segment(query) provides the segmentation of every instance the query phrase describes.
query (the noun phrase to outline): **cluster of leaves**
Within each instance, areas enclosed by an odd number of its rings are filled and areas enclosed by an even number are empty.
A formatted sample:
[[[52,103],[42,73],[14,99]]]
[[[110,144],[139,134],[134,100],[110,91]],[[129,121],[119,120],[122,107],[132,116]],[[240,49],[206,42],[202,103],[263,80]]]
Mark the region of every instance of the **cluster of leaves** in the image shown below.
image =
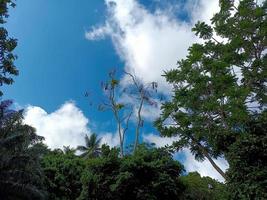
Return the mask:
[[[52,151],[48,149],[42,160],[43,173],[46,188],[48,195],[48,199],[55,200],[63,199],[66,200],[101,199],[105,200],[114,199],[132,199],[145,200],[149,199],[153,200],[160,199],[190,199],[194,200],[203,199],[226,199],[226,186],[208,177],[201,178],[198,173],[190,173],[184,176],[180,176],[184,170],[182,165],[173,159],[171,155],[164,149],[151,148],[141,144],[135,154],[119,157],[119,148],[111,148],[106,145],[101,145],[101,156],[97,157],[86,157],[75,155],[73,151],[57,149]],[[208,188],[211,184],[212,188]]]
[[[245,134],[238,138],[236,142],[230,147],[230,151],[227,155],[229,162],[230,167],[227,173],[228,177],[228,188],[232,195],[233,199],[267,199],[267,158],[267,112],[264,112],[261,116],[257,118],[252,120],[249,124],[246,131],[250,134]]]
[[[149,147],[146,145],[140,145],[135,154],[119,157],[119,148],[111,148],[106,145],[102,145],[101,150],[101,156],[93,158],[78,156],[68,151],[56,150],[47,152],[42,161],[42,166],[44,169],[45,183],[49,199],[53,200],[61,199],[70,200],[75,199],[79,200],[88,199],[101,199],[105,200],[114,199],[132,199],[145,200],[149,199],[153,200],[160,199],[186,199],[197,200],[202,199],[209,200],[223,200],[228,199],[227,193],[225,185],[214,180],[208,177],[201,178],[197,172],[191,173],[187,175],[181,176],[184,170],[182,165],[173,159],[166,149],[159,148],[159,149]]]
[[[100,146],[101,139],[102,138],[98,139],[96,134],[94,132],[89,138],[88,135],[85,135],[85,146],[79,145],[77,148],[78,151],[82,152],[81,156],[86,158],[90,158],[99,157],[101,155],[101,151]]]
[[[258,103],[258,109],[263,109],[266,104],[266,75],[267,57],[262,53],[266,47],[266,14],[265,16],[266,2],[261,8],[251,1],[246,0],[240,2],[238,9],[235,15],[231,17],[231,9],[233,6],[233,1],[221,1],[221,9],[220,13],[216,14],[212,20],[217,35],[228,39],[228,43],[219,42],[212,40],[213,30],[209,25],[199,22],[193,30],[202,38],[208,40],[203,44],[195,44],[189,48],[189,54],[186,59],[178,62],[178,68],[167,72],[165,76],[168,82],[174,85],[174,95],[172,101],[168,102],[163,105],[163,117],[158,121],[160,129],[162,124],[166,118],[170,118],[178,125],[173,128],[167,129],[162,133],[168,136],[181,133],[181,137],[189,143],[193,138],[197,141],[207,145],[205,146],[212,156],[216,157],[227,151],[228,146],[233,142],[240,129],[249,118],[249,110],[248,103]],[[234,71],[233,67],[238,67],[241,74],[237,75]],[[243,9],[246,8],[248,13],[244,14]],[[241,83],[237,80],[242,76]],[[252,5],[247,8],[247,4]]]
[[[185,184],[186,189],[184,193],[184,195],[182,199],[189,200],[196,200],[194,199],[203,200],[224,200],[229,199],[229,195],[227,192],[226,187],[224,184],[220,183],[209,177],[201,177],[199,173],[195,172],[191,172],[187,175],[181,177],[182,182]]]
[[[13,51],[17,45],[17,40],[8,36],[8,33],[4,26],[3,26],[6,21],[5,21],[8,16],[8,9],[11,5],[11,7],[15,7],[15,5],[14,1],[10,0],[1,0],[0,3],[0,26],[1,24],[0,31],[0,87],[4,84],[12,84],[13,80],[12,76],[14,75],[18,75],[18,71],[15,65],[14,66],[14,61],[17,57],[14,55]],[[0,97],[3,94],[1,90],[0,91]]]
[[[144,146],[140,146],[134,155],[126,156],[122,158],[118,158],[118,152],[116,149],[106,150],[102,157],[88,162],[86,172],[83,176],[83,191],[80,199],[141,199],[147,200],[148,199],[179,199],[182,195],[184,188],[184,186],[179,179],[179,177],[183,170],[182,165],[172,159],[171,155],[163,149],[149,149]]]
[[[39,161],[42,154],[38,145],[43,138],[35,134],[35,129],[27,125],[23,124],[23,120],[22,111],[15,111],[10,109],[11,101],[2,101],[0,104],[0,198],[9,200],[38,199],[45,199],[45,194],[42,179],[43,179],[41,166]]]
[[[247,177],[249,173],[264,174],[266,170],[266,165],[259,168],[254,167],[253,163],[247,163],[256,143],[263,149],[262,138],[258,134],[267,136],[263,128],[255,136],[253,132],[253,125],[249,122],[260,119],[257,123],[263,127],[265,118],[259,117],[266,112],[267,94],[267,57],[266,53],[267,35],[267,22],[266,17],[267,1],[259,5],[255,0],[241,0],[237,7],[234,0],[220,0],[220,10],[211,20],[212,26],[199,21],[193,29],[197,36],[203,39],[204,43],[191,45],[187,58],[178,62],[178,68],[166,72],[165,76],[167,81],[173,85],[174,94],[172,100],[162,105],[162,115],[155,124],[164,136],[170,136],[179,135],[180,141],[174,143],[174,147],[178,150],[185,147],[189,148],[198,160],[208,159],[214,167],[227,180],[225,173],[211,159],[225,156],[230,164],[229,183],[236,185],[235,189],[240,196],[235,198],[243,198],[243,194],[250,193],[250,197],[261,198],[265,195],[263,190],[257,190],[262,186],[260,181],[249,177],[247,187],[240,183],[238,177]],[[254,157],[254,163],[263,163],[265,158],[259,155]],[[254,172],[239,170],[241,166],[245,166]],[[243,151],[239,149],[245,144],[249,145]],[[244,159],[238,159],[241,154]],[[240,155],[236,152],[237,148]]]
[[[55,150],[48,153],[43,157],[42,162],[42,166],[44,173],[45,181],[44,179],[44,184],[46,187],[48,195],[48,199],[55,200],[73,200],[78,198],[81,192],[82,184],[80,180],[85,166],[85,160],[69,151],[65,152],[65,153],[59,150]]]

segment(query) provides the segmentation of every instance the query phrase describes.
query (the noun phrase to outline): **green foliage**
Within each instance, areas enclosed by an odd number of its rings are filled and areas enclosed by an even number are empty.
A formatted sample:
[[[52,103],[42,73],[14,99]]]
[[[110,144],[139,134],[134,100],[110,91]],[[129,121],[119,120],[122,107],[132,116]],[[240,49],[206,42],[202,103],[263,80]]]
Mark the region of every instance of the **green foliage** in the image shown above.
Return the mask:
[[[78,146],[77,149],[78,151],[82,152],[81,156],[85,158],[90,158],[99,157],[101,153],[100,146],[101,139],[102,138],[98,139],[96,134],[94,133],[90,135],[90,137],[87,136],[89,135],[85,135],[85,146]]]
[[[226,185],[220,183],[213,179],[209,177],[202,177],[196,172],[192,172],[187,175],[181,177],[182,182],[186,185],[186,189],[184,193],[183,199],[188,200],[225,200],[229,199],[226,188]]]
[[[180,182],[179,177],[184,168],[176,161],[174,161],[169,153],[162,149],[149,149],[143,146],[140,146],[134,155],[129,155],[119,159],[117,149],[106,150],[105,156],[92,160],[88,160],[88,166],[86,171],[83,176],[83,191],[80,199],[118,199],[116,200],[125,199],[153,200],[160,199],[179,199],[184,189],[184,185]]]
[[[206,22],[199,22],[194,26],[196,27],[192,28],[192,32],[193,31],[197,33],[195,34],[201,38],[206,39],[211,39],[211,38],[213,34],[212,31],[213,33],[212,27],[206,24],[204,23]]]
[[[8,109],[12,102],[10,101],[3,101],[0,105],[0,195],[1,199],[12,200],[20,200],[43,199],[45,198],[45,194],[43,186],[43,181],[42,170],[39,161],[42,155],[42,149],[39,143],[43,138],[36,135],[35,129],[23,123],[22,111],[15,111]]]
[[[82,184],[80,180],[83,171],[85,167],[85,161],[79,157],[69,152],[64,153],[57,150],[48,153],[42,160],[42,165],[44,172],[45,180],[45,184],[48,194],[48,199],[53,200],[74,200],[78,198],[80,194],[82,188]]]
[[[172,100],[162,105],[162,116],[157,120],[156,125],[164,136],[172,136],[176,135],[180,136],[180,141],[174,143],[174,148],[179,149],[188,147],[198,160],[209,159],[212,164],[211,158],[216,158],[224,154],[230,164],[228,182],[231,189],[236,191],[231,193],[232,197],[236,199],[261,199],[266,197],[263,191],[266,186],[262,177],[266,177],[266,165],[264,153],[266,148],[263,144],[266,133],[265,128],[258,129],[255,135],[250,124],[257,119],[258,126],[263,127],[266,120],[263,116],[266,111],[267,95],[267,61],[266,48],[267,24],[266,15],[267,4],[265,0],[262,5],[257,5],[255,0],[240,0],[238,7],[234,6],[234,1],[220,0],[220,11],[212,19],[212,26],[208,25],[203,22],[198,22],[192,30],[205,42],[191,45],[187,58],[178,62],[178,68],[166,72],[165,76],[167,81],[173,85],[174,94]],[[218,41],[214,35],[220,36],[224,41]],[[221,175],[226,176],[213,164]],[[257,154],[254,152],[262,152]]]
[[[70,155],[74,155],[76,151],[76,149],[74,148],[69,147],[71,146],[63,146],[63,152],[66,154]]]
[[[162,135],[170,137],[178,134],[180,140],[175,142],[173,146],[176,151],[185,147],[190,149],[198,161],[207,158],[220,173],[227,178],[228,194],[225,189],[225,185],[207,177],[201,178],[198,173],[190,173],[186,176],[180,177],[184,167],[178,162],[173,160],[172,156],[164,149],[149,148],[141,145],[136,150],[134,154],[125,156],[123,151],[125,135],[132,112],[125,117],[125,110],[128,106],[118,101],[116,92],[119,88],[120,83],[115,77],[115,70],[109,73],[110,80],[101,85],[108,101],[99,106],[100,110],[111,109],[117,122],[120,139],[120,155],[118,149],[104,145],[100,146],[100,141],[95,134],[85,137],[86,146],[80,146],[76,149],[82,152],[81,156],[74,155],[76,150],[65,146],[63,151],[59,149],[51,151],[41,142],[44,138],[37,136],[34,128],[23,123],[23,112],[10,110],[11,101],[3,101],[0,105],[0,198],[10,200],[53,199],[51,200],[94,199],[108,200],[115,199],[161,200],[166,199],[212,199],[267,199],[267,134],[266,130],[267,124],[266,110],[267,96],[267,61],[266,50],[267,22],[266,17],[267,1],[260,6],[253,0],[241,0],[236,8],[233,0],[220,0],[220,10],[212,19],[212,26],[199,21],[192,30],[205,41],[200,44],[194,44],[190,47],[188,57],[178,62],[178,68],[166,72],[165,76],[167,81],[173,85],[174,94],[171,100],[162,105],[162,116],[157,120],[156,124]],[[0,86],[13,83],[13,76],[19,74],[14,62],[17,58],[13,52],[17,45],[17,40],[10,37],[4,26],[8,17],[8,8],[16,6],[13,0],[0,0]],[[140,113],[144,102],[153,105],[149,93],[145,93],[145,87],[136,83],[134,77],[130,75],[139,93],[140,104],[136,137],[138,142],[139,129],[143,126],[143,121]],[[228,161],[230,166],[226,177],[211,160],[223,155]],[[153,82],[152,86],[153,90],[157,88],[157,83]],[[217,36],[221,37],[224,41],[218,41]]]
[[[232,145],[227,157],[229,161],[230,167],[227,173],[228,177],[228,187],[232,195],[232,199],[267,199],[267,134],[267,111],[262,116],[250,122],[246,131],[250,134],[245,134],[238,138],[236,142]]]
[[[7,30],[3,27],[3,25],[6,21],[5,20],[8,16],[8,9],[11,5],[11,7],[15,7],[15,5],[14,1],[10,0],[1,0],[0,5],[0,26],[1,24],[0,31],[0,86],[4,85],[5,84],[12,84],[13,80],[12,76],[14,75],[18,75],[18,71],[14,63],[17,57],[13,53],[13,51],[17,45],[17,40],[13,38],[9,38]],[[0,91],[0,96],[2,96],[2,91]]]

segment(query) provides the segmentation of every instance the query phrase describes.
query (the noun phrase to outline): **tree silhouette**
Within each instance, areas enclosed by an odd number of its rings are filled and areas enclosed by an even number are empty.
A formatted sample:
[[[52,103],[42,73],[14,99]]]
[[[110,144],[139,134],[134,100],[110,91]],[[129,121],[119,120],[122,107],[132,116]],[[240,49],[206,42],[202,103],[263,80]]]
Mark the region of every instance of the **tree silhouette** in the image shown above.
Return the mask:
[[[133,112],[133,108],[120,100],[121,95],[120,92],[122,92],[120,86],[120,82],[116,77],[116,70],[114,69],[109,72],[109,78],[106,82],[102,82],[101,85],[105,98],[99,106],[98,108],[100,111],[104,111],[108,110],[112,112],[114,116],[117,125],[119,137],[120,151],[120,156],[123,157],[124,155],[124,144],[126,132],[128,131],[129,123],[130,120]]]
[[[7,85],[12,84],[14,80],[13,80],[12,76],[17,75],[18,75],[18,71],[14,63],[17,57],[13,52],[17,45],[17,40],[13,38],[9,37],[8,33],[4,26],[2,25],[6,23],[6,19],[9,15],[8,16],[8,11],[9,7],[15,7],[15,5],[14,1],[10,0],[3,0],[5,1],[0,1],[0,26],[1,24],[0,31],[0,86],[7,84]],[[3,94],[1,90],[0,91],[0,97]]]
[[[66,154],[70,155],[74,155],[76,151],[76,149],[74,148],[69,147],[71,146],[63,146],[63,152]]]
[[[45,197],[43,190],[42,176],[42,172],[39,160],[43,152],[38,144],[44,139],[37,135],[34,128],[23,123],[23,118],[22,111],[16,111],[9,109],[13,101],[4,101],[0,103],[0,193],[1,199],[44,199]]]
[[[78,145],[77,150],[82,152],[81,156],[85,158],[92,158],[99,157],[101,154],[101,148],[100,146],[101,138],[97,138],[97,136],[94,132],[89,138],[88,135],[85,135],[85,146],[79,146]]]
[[[267,72],[266,63],[267,59],[266,50],[267,39],[266,34],[266,13],[267,1],[265,1],[259,6],[255,0],[247,0],[239,1],[239,5],[235,7],[235,1],[220,0],[220,11],[211,19],[212,25],[209,25],[203,22],[198,22],[192,30],[205,42],[193,44],[189,49],[188,56],[178,62],[178,67],[165,73],[166,81],[173,85],[173,95],[171,100],[163,104],[161,117],[156,123],[163,136],[179,136],[180,140],[174,144],[176,150],[186,147],[194,154],[196,159],[201,160],[208,159],[215,169],[225,178],[227,178],[225,174],[213,160],[221,156],[227,157],[230,148],[233,143],[245,134],[249,121],[262,113],[266,110],[267,100],[267,81],[266,76]],[[218,40],[216,36],[222,37]]]

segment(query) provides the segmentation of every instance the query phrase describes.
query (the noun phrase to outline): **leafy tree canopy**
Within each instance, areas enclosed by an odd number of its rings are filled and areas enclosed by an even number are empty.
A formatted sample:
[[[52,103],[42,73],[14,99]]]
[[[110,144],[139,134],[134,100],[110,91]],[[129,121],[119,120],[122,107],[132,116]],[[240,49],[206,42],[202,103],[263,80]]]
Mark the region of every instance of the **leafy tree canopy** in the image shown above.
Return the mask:
[[[230,170],[234,170],[240,176],[248,175],[238,168],[244,165],[249,168],[247,161],[255,144],[262,144],[262,142],[257,134],[266,134],[263,129],[259,130],[255,136],[252,130],[254,129],[251,123],[257,119],[262,119],[258,124],[263,124],[265,117],[259,117],[266,112],[267,94],[266,79],[267,81],[267,62],[266,47],[267,25],[266,14],[267,2],[265,1],[260,5],[253,0],[241,0],[237,7],[234,1],[224,0],[220,0],[220,11],[211,19],[212,25],[209,25],[203,22],[198,22],[192,30],[201,38],[203,39],[203,43],[193,44],[189,49],[188,56],[184,59],[179,61],[177,69],[169,70],[165,75],[167,81],[173,85],[173,96],[171,101],[165,103],[162,107],[162,115],[156,124],[163,136],[169,136],[180,135],[180,140],[174,143],[174,148],[178,150],[187,146],[198,160],[208,159],[217,171],[225,178],[228,178],[223,171],[213,162],[212,158],[217,158],[224,155],[230,163]],[[258,183],[258,187],[250,185],[251,189],[245,188],[234,188],[244,194],[249,190],[253,190],[258,199],[264,194],[260,194],[255,190],[262,185]],[[256,171],[248,173],[264,173],[266,166],[262,168],[250,168]],[[260,155],[254,157],[256,163],[262,163],[265,158]],[[237,147],[241,148],[245,143],[252,146],[247,146],[245,151],[237,151]],[[244,142],[249,138],[259,141],[249,143]],[[247,157],[243,159],[238,159],[239,153]],[[237,181],[236,186],[239,180],[230,178],[231,181]],[[254,183],[257,184],[256,179]]]
[[[137,199],[141,200],[171,199],[179,199],[184,189],[184,186],[179,179],[181,172],[182,174],[183,169],[182,165],[172,159],[171,155],[162,149],[149,149],[144,146],[140,146],[134,155],[126,156],[122,158],[118,157],[118,149],[113,149],[105,148],[105,156],[89,161],[87,169],[83,176],[83,189],[82,194],[79,199]]]
[[[187,175],[181,177],[182,182],[186,185],[186,189],[184,193],[183,199],[188,200],[224,200],[229,199],[227,192],[226,187],[224,184],[220,183],[213,179],[209,177],[201,177],[199,173],[195,172],[191,172]]]
[[[257,118],[250,122],[247,131],[250,134],[245,134],[238,138],[236,142],[232,145],[231,145],[229,153],[227,155],[229,162],[230,167],[227,173],[228,177],[228,183],[227,183],[229,190],[232,195],[233,199],[267,199],[267,158],[267,112],[264,112],[261,116]]]
[[[76,149],[82,153],[81,156],[85,158],[89,158],[98,157],[100,156],[101,152],[100,146],[101,138],[97,138],[97,135],[94,133],[90,135],[90,137],[87,135],[85,135],[85,146],[80,145],[80,146],[76,147],[78,148]]]
[[[77,156],[70,151],[64,152],[57,150],[53,150],[55,151],[51,151],[44,156],[42,160],[42,167],[44,171],[44,176],[46,189],[48,193],[48,199],[53,200],[74,200],[79,197],[82,188],[82,184],[80,180],[82,175],[82,173],[85,167],[85,160]]]
[[[14,75],[18,75],[18,71],[14,63],[17,57],[13,52],[17,45],[17,40],[13,38],[9,37],[8,33],[3,24],[6,23],[6,19],[9,15],[8,14],[8,9],[11,5],[11,7],[15,7],[15,5],[14,1],[10,0],[1,0],[0,3],[0,26],[1,24],[0,31],[0,86],[4,85],[5,84],[12,84],[13,80],[12,76]],[[0,89],[0,97],[3,94]]]
[[[13,101],[2,101],[0,104],[0,197],[8,200],[45,199],[45,194],[42,180],[42,170],[40,166],[39,161],[42,155],[42,152],[39,143],[44,139],[41,137],[36,135],[35,129],[23,123],[23,118],[22,111],[16,111],[9,109]]]

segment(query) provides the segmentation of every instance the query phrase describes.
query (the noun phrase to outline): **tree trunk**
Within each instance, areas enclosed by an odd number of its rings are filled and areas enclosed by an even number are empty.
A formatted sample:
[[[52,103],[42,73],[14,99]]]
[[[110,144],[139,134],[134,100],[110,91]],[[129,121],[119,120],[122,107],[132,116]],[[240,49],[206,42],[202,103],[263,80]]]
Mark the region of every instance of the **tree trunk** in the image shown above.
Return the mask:
[[[120,149],[121,157],[125,156],[124,155],[123,148],[123,141],[122,137],[124,136],[122,136],[121,125],[119,121],[118,123],[118,127],[119,131],[118,129],[119,133],[120,145]]]
[[[209,154],[206,150],[201,144],[197,143],[197,144],[206,158],[207,158],[216,171],[226,180],[226,175],[223,171],[213,160]]]
[[[198,142],[192,137],[189,138],[191,138],[193,143],[197,145],[201,150],[204,155],[208,160],[217,172],[226,180],[227,176],[226,175],[223,171],[213,160],[205,148]]]
[[[226,180],[227,176],[226,178],[226,175],[222,170],[213,160],[208,153],[204,153],[203,151],[203,153],[207,159],[208,159],[211,164],[223,178]]]
[[[142,123],[141,112],[143,105],[144,98],[142,97],[141,96],[141,101],[139,106],[137,116],[138,114],[138,119],[136,129],[135,138],[134,151],[135,153],[139,142],[139,138],[141,123]]]

